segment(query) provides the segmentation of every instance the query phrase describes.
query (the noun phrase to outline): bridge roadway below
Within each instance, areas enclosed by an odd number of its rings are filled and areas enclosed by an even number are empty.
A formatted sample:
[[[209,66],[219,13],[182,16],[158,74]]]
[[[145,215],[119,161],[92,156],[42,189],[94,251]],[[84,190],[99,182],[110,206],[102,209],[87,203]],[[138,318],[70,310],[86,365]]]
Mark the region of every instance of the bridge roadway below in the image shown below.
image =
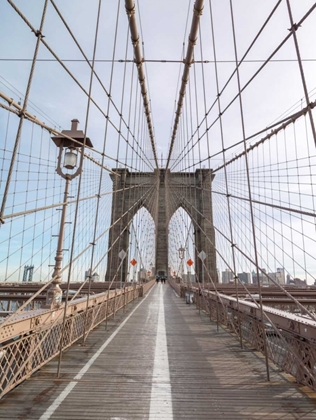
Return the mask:
[[[221,327],[218,332],[215,324],[210,322],[205,313],[200,315],[193,305],[186,305],[167,284],[154,286],[145,297],[130,305],[125,314],[119,312],[106,328],[104,323],[90,333],[85,345],[76,344],[64,353],[61,376],[56,378],[57,360],[51,361],[36,374],[4,397],[0,402],[0,419],[74,420],[101,419],[123,420],[132,419],[222,419],[240,420],[249,419],[316,419],[316,401],[314,393],[298,386],[272,366],[270,383],[266,381],[264,360],[262,356],[246,348],[241,349],[236,339]]]

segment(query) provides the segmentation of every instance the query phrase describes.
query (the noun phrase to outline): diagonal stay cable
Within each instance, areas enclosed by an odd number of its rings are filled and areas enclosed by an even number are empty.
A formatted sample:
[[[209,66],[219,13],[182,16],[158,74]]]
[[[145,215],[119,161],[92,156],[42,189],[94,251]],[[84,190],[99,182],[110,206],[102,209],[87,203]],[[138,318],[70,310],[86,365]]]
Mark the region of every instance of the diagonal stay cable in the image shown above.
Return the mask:
[[[60,64],[67,73],[73,80],[88,98],[89,94],[79,81],[60,59],[55,52],[49,45],[43,37],[40,37],[40,41]],[[125,137],[111,120],[108,114],[105,113],[100,105],[91,97],[90,98],[91,101],[103,116],[120,135],[127,142],[127,138]],[[12,0],[7,0],[9,3],[29,27],[34,34],[36,35],[38,32],[24,15],[21,11]],[[140,148],[141,151],[148,163],[146,164],[150,167],[153,168],[144,151]],[[143,159],[140,155],[138,156]]]
[[[197,39],[200,17],[202,15],[204,4],[204,0],[196,0],[193,11],[193,15],[187,49],[186,57],[184,61],[185,64],[182,76],[182,81],[179,93],[179,97],[176,112],[176,116],[174,122],[172,133],[171,141],[166,165],[166,169],[168,169],[173,149],[182,110],[184,98],[186,90],[186,86],[188,82],[189,78],[189,73],[193,58],[194,51],[194,47]]]

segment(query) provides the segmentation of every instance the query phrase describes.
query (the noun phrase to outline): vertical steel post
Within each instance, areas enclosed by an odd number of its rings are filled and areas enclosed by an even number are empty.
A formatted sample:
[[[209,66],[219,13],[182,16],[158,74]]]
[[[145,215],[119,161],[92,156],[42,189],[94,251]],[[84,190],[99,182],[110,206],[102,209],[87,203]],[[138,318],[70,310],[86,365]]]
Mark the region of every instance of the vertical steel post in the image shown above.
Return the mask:
[[[116,307],[117,290],[116,288],[115,288],[114,302],[113,313],[113,319],[115,319]]]
[[[218,296],[216,296],[216,310],[217,326],[217,332],[219,332],[219,305]]]
[[[120,289],[122,289],[122,285],[123,279],[122,281],[123,273],[123,264],[124,258],[121,262],[121,269],[120,284]]]
[[[204,290],[204,262],[202,259],[202,284]]]
[[[66,175],[65,177],[66,181],[65,186],[63,202],[58,239],[57,249],[56,251],[54,271],[52,277],[56,277],[55,278],[47,292],[46,302],[45,306],[53,308],[62,304],[62,291],[59,285],[61,282],[61,273],[63,257],[63,252],[64,236],[66,217],[68,202],[69,187],[71,178]]]

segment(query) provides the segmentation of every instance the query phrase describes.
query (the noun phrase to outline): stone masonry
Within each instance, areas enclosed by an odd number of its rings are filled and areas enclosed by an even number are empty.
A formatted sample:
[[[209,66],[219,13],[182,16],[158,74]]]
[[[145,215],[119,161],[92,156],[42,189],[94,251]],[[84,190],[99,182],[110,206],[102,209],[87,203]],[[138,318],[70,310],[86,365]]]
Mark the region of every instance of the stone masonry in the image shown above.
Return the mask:
[[[188,213],[192,220],[194,227],[195,249],[195,268],[197,280],[202,282],[202,264],[197,255],[203,249],[207,255],[205,262],[205,282],[209,281],[210,275],[214,282],[218,282],[216,267],[215,236],[213,225],[211,191],[212,180],[214,176],[211,170],[203,169],[196,170],[195,173],[175,173],[165,169],[156,170],[152,173],[132,173],[127,169],[114,169],[119,176],[111,175],[113,186],[113,192],[111,223],[112,227],[109,234],[109,242],[108,265],[106,280],[119,280],[121,274],[118,270],[120,262],[118,255],[121,249],[127,251],[129,245],[130,225],[134,216],[140,208],[145,207],[153,218],[156,228],[156,257],[155,266],[156,272],[161,271],[168,273],[168,227],[170,219],[176,210],[181,207]],[[127,255],[122,268],[122,278],[126,280],[131,256]]]

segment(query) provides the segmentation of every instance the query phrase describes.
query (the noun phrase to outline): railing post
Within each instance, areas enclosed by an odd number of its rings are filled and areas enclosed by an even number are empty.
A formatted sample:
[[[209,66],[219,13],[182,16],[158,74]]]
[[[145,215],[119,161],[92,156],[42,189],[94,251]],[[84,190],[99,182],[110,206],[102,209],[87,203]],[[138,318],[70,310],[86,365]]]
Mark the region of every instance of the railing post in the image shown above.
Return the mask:
[[[30,342],[28,350],[28,359],[26,368],[27,370],[27,374],[32,371],[33,359],[34,351],[36,350],[35,348],[35,344],[34,342],[36,338],[36,335],[32,335],[30,339]]]
[[[219,306],[218,297],[216,297],[216,310],[217,326],[217,333],[219,330]]]
[[[70,317],[69,322],[70,322],[69,331],[69,339],[71,343],[72,341],[73,333],[74,317]]]
[[[117,289],[115,288],[114,302],[113,313],[113,319],[115,319],[116,307],[116,301],[117,293]]]
[[[109,301],[110,291],[108,288],[107,294],[106,309],[105,318],[106,316],[105,321],[106,321],[105,324],[105,329],[107,332],[108,319],[108,315]]]

